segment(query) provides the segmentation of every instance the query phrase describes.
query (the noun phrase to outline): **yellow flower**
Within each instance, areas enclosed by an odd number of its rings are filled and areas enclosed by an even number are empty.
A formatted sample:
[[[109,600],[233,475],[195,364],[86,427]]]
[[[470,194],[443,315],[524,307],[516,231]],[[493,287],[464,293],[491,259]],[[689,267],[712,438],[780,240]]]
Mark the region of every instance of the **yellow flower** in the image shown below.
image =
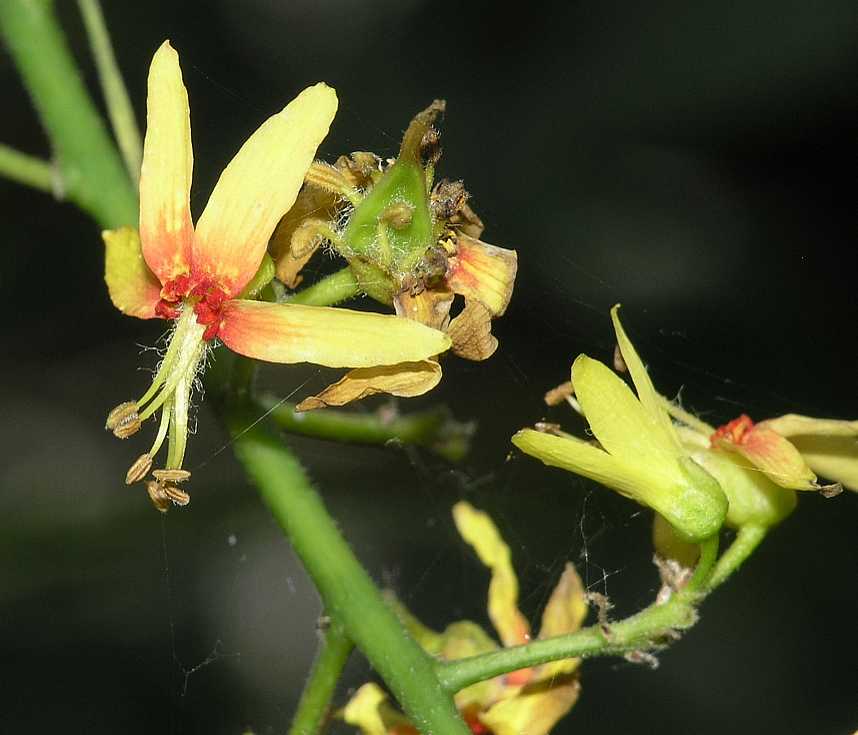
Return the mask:
[[[727,498],[716,480],[692,458],[681,442],[660,397],[656,392],[644,366],[623,328],[618,317],[618,305],[611,312],[620,351],[637,390],[637,397],[617,375],[603,364],[584,355],[577,357],[572,368],[572,386],[583,413],[601,447],[565,434],[558,436],[529,429],[520,430],[511,440],[518,448],[548,464],[581,474],[614,489],[660,513],[687,542],[698,542],[711,536],[721,527],[727,512]]]
[[[105,277],[112,301],[123,313],[145,319],[160,317],[177,322],[151,387],[137,400],[123,403],[109,414],[106,427],[123,439],[138,430],[142,421],[161,410],[160,426],[151,449],[132,466],[126,479],[130,483],[146,477],[154,457],[169,434],[169,449],[165,470],[157,470],[147,488],[158,510],[166,510],[170,500],[184,505],[188,495],[174,485],[190,476],[182,467],[186,446],[191,392],[204,363],[208,343],[217,338],[234,351],[255,359],[283,363],[309,362],[332,367],[367,368],[426,360],[450,347],[447,335],[402,318],[337,309],[261,302],[246,298],[258,285],[253,276],[267,265],[269,281],[274,273],[265,251],[277,222],[294,203],[317,148],[327,133],[338,105],[334,90],[322,83],[306,89],[281,111],[266,120],[248,139],[222,173],[196,226],[192,221],[189,202],[193,161],[188,100],[176,52],[166,41],[153,56],[148,79],[147,124],[140,181],[139,237],[131,228],[105,232],[106,256]]]
[[[573,706],[581,690],[577,673],[580,659],[565,659],[511,673],[467,687],[455,695],[456,705],[473,732],[500,735],[546,735]],[[530,640],[530,625],[517,607],[518,583],[511,563],[510,552],[489,516],[462,501],[452,511],[460,534],[474,549],[480,559],[491,571],[488,600],[488,613],[503,646],[520,645]],[[443,660],[454,660],[498,649],[498,644],[476,623],[465,621],[452,623],[441,634],[424,626],[403,607],[393,602],[404,625],[426,651]],[[410,735],[417,732],[404,716],[388,703],[386,694],[376,684],[366,684],[357,691],[341,713],[343,720],[360,728],[364,735]],[[567,565],[543,612],[539,639],[578,631],[587,613],[587,606],[581,581],[571,563]]]

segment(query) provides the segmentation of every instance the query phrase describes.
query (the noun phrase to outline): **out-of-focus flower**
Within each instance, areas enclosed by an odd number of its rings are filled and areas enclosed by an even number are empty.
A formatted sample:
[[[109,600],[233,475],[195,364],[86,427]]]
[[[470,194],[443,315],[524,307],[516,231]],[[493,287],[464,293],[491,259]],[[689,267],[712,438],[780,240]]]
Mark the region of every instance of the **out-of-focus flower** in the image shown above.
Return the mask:
[[[622,326],[616,305],[611,312],[620,351],[637,390],[637,398],[619,377],[605,365],[584,355],[577,357],[572,368],[572,385],[576,399],[600,447],[566,434],[560,436],[530,429],[521,430],[511,440],[518,448],[548,464],[589,477],[657,511],[669,522],[685,541],[698,542],[711,536],[719,530],[726,516],[728,504],[726,496],[716,480],[692,458],[688,450],[683,446],[660,397],[656,392],[645,368]]]
[[[493,733],[497,735],[545,735],[574,705],[580,690],[577,672],[580,659],[567,659],[509,673],[474,685],[455,694],[456,705],[474,733]],[[488,613],[503,646],[520,645],[530,640],[530,625],[517,607],[518,583],[511,563],[510,552],[489,516],[461,501],[453,509],[454,519],[461,535],[474,549],[480,559],[491,571],[488,600]],[[499,649],[498,644],[476,623],[465,621],[453,623],[440,633],[425,627],[403,607],[394,601],[398,615],[408,630],[425,650],[442,660],[453,660]],[[359,727],[365,735],[409,735],[417,732],[404,716],[388,703],[386,693],[375,684],[366,684],[360,688],[341,712],[343,720]],[[579,629],[587,613],[587,605],[581,581],[571,564],[567,565],[543,612],[539,638],[547,638],[573,632]]]
[[[279,113],[267,119],[245,143],[221,175],[196,226],[192,223],[189,201],[193,160],[188,101],[176,52],[166,41],[154,55],[148,78],[147,125],[140,182],[140,233],[128,228],[105,232],[107,284],[113,303],[126,314],[145,319],[159,317],[176,321],[170,340],[150,388],[138,400],[122,403],[108,415],[107,428],[123,439],[136,432],[143,421],[161,410],[160,426],[151,449],[133,464],[126,478],[129,483],[144,479],[165,439],[170,436],[166,470],[157,470],[147,488],[158,510],[166,510],[170,501],[186,504],[189,496],[175,485],[191,474],[181,468],[186,448],[191,392],[204,363],[208,343],[217,337],[233,351],[256,359],[285,363],[310,362],[326,366],[368,368],[426,359],[448,349],[451,340],[441,332],[398,317],[328,308],[258,302],[245,298],[272,279],[273,271],[265,251],[276,224],[294,202],[318,146],[327,133],[338,106],[334,90],[320,83],[303,91]]]

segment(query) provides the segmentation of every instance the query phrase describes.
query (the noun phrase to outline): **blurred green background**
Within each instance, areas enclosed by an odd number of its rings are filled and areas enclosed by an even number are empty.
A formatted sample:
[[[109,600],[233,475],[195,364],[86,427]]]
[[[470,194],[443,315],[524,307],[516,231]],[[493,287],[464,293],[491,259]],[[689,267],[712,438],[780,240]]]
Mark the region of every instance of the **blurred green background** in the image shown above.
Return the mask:
[[[362,561],[428,623],[438,627],[463,616],[485,622],[486,575],[455,534],[448,509],[462,496],[493,514],[512,547],[523,588],[522,607],[535,621],[567,558],[575,562],[591,589],[610,594],[621,617],[649,602],[657,586],[649,542],[649,514],[598,487],[510,452],[509,435],[542,417],[580,429],[568,410],[544,408],[541,394],[563,380],[579,351],[609,361],[614,346],[607,308],[622,300],[625,324],[661,388],[717,424],[744,411],[759,419],[788,412],[856,418],[856,162],[858,7],[854,2],[532,3],[508,11],[485,3],[274,0],[133,3],[110,0],[103,4],[134,103],[142,119],[148,60],[165,37],[180,51],[191,107],[196,165],[191,207],[198,216],[221,169],[250,132],[307,84],[323,79],[338,89],[341,111],[319,154],[329,160],[354,149],[393,155],[409,118],[436,96],[448,99],[440,175],[463,179],[487,227],[484,240],[519,250],[520,276],[509,312],[495,324],[502,348],[487,364],[446,361],[443,386],[424,399],[401,404],[404,412],[441,401],[480,426],[471,457],[455,468],[424,452],[292,441]],[[314,653],[319,601],[295,558],[225,447],[227,438],[203,403],[187,464],[194,472],[192,506],[161,519],[140,490],[122,484],[126,466],[146,445],[146,437],[120,444],[101,429],[107,409],[141,391],[154,358],[137,347],[156,343],[163,325],[130,320],[112,309],[102,281],[102,249],[97,228],[73,207],[1,180],[0,300],[4,316],[0,365],[0,651],[0,721],[3,732],[172,733],[284,732]],[[701,624],[661,658],[657,672],[612,659],[584,665],[582,699],[556,732],[847,733],[858,727],[857,497],[847,493],[830,501],[811,495],[729,584],[703,606]],[[49,155],[47,143],[8,56],[2,55],[0,139],[30,153]],[[329,373],[314,368],[276,367],[263,372],[264,383],[285,395],[309,378],[301,396],[325,386]],[[75,2],[58,3],[74,51],[97,89]],[[338,698],[373,675],[359,656],[349,666]],[[331,267],[321,259],[309,273]]]

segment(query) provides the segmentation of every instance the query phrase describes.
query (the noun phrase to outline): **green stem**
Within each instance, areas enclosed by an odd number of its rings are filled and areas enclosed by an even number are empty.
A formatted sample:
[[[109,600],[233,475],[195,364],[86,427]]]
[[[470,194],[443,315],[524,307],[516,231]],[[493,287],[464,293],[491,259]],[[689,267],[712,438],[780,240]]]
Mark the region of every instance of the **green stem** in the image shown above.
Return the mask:
[[[346,634],[363,652],[394,694],[404,710],[421,732],[449,735],[467,735],[468,729],[459,717],[450,694],[444,691],[436,677],[433,661],[406,632],[394,614],[384,602],[380,592],[356,558],[296,459],[262,423],[256,423],[258,415],[252,406],[238,407],[227,407],[226,419],[234,439],[235,452],[289,539],[315,584],[332,619],[342,624]]]
[[[694,572],[685,589],[690,593],[704,590],[717,560],[717,556],[719,547],[719,539],[718,534],[714,534],[711,538],[704,540],[700,545],[700,557]]]
[[[79,8],[86,28],[99,77],[110,121],[130,178],[136,186],[140,173],[142,158],[142,141],[134,112],[120,71],[117,64],[99,0],[78,0]]]
[[[594,625],[571,634],[537,641],[525,645],[506,648],[480,655],[452,661],[436,663],[436,671],[444,689],[451,694],[473,684],[512,671],[566,658],[589,657],[600,655],[620,655],[635,651],[649,649],[663,645],[662,637],[671,632],[691,627],[697,619],[693,604],[697,598],[696,594],[687,594],[683,591],[677,594],[666,604],[652,605],[635,615],[620,622],[610,624],[610,631],[606,634],[599,625]]]
[[[325,306],[339,303],[358,294],[361,289],[350,268],[347,267],[326,277],[314,284],[288,297],[289,303],[317,306]]]
[[[343,668],[353,648],[353,644],[336,622],[332,622],[320,644],[319,652],[303,691],[288,735],[315,735],[320,732],[329,711],[330,703]]]
[[[346,443],[371,444],[385,444],[389,442],[398,442],[426,447],[451,462],[461,461],[467,453],[473,425],[457,422],[446,407],[440,407],[401,416],[385,418],[377,412],[365,414],[329,409],[306,412],[295,412],[295,404],[282,401],[268,394],[257,399],[262,411],[271,411],[271,419],[282,429],[290,433]]]
[[[740,528],[733,542],[718,561],[707,584],[707,590],[712,590],[720,585],[750,556],[766,535],[768,528],[761,526],[747,525]]]
[[[105,126],[84,86],[56,18],[51,0],[0,0],[0,31],[51,141],[65,194],[104,227],[136,225],[138,216],[137,199],[133,186]]]
[[[50,163],[39,158],[22,153],[8,146],[0,144],[0,175],[17,182],[45,192],[51,192],[55,189],[56,179],[54,169]]]

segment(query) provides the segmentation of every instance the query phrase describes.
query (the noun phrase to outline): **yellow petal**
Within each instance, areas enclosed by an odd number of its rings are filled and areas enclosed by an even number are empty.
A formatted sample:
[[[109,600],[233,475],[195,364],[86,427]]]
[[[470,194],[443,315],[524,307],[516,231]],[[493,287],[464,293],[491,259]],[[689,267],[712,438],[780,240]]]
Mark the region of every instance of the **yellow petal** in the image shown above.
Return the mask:
[[[491,333],[491,313],[480,301],[467,301],[465,307],[460,314],[453,319],[446,330],[452,341],[452,350],[454,354],[469,360],[480,361],[487,359],[495,352],[498,346],[498,341]]]
[[[543,612],[539,638],[542,639],[574,632],[578,630],[587,614],[588,607],[582,582],[573,564],[567,563],[561,576]]]
[[[678,458],[683,453],[677,439],[673,440],[665,430],[658,413],[648,410],[634,395],[626,383],[605,365],[582,354],[575,360],[572,370],[572,382],[576,396],[595,436],[608,453],[626,461],[644,466],[659,467]]]
[[[819,475],[829,480],[840,483],[844,487],[853,491],[858,491],[858,444],[853,436],[819,436],[803,435],[792,437],[790,440],[801,454],[803,458],[812,470]]]
[[[656,391],[644,365],[632,343],[629,339],[619,319],[619,303],[610,310],[620,352],[634,383],[639,400],[648,413],[652,415],[658,423],[666,441],[679,450],[679,442],[669,416],[666,411],[661,397]]]
[[[788,414],[780,417],[759,422],[757,426],[767,427],[788,438],[796,436],[831,436],[858,437],[858,421],[814,418],[796,414]]]
[[[501,701],[479,716],[479,720],[495,735],[547,735],[562,717],[568,713],[576,702],[580,692],[580,684],[575,675],[567,675],[556,678],[553,682],[543,682],[524,688],[517,696]]]
[[[685,540],[696,542],[709,537],[721,527],[727,511],[727,499],[715,479],[689,458],[684,456],[659,462],[621,459],[587,443],[568,436],[555,436],[525,428],[512,437],[512,443],[526,453],[539,459],[545,464],[581,474],[616,490],[622,494],[650,507],[665,516]]]
[[[182,78],[178,55],[166,40],[154,55],[148,76],[147,121],[140,180],[140,235],[144,257],[150,268],[163,284],[189,269],[191,244],[193,233],[189,202],[193,163],[188,97]]]
[[[302,282],[300,272],[318,248],[322,238],[311,231],[306,223],[311,220],[314,224],[329,219],[335,215],[336,197],[332,194],[313,186],[305,185],[301,190],[294,204],[278,223],[269,245],[269,251],[274,259],[278,278],[290,288],[294,289]]]
[[[160,299],[161,284],[148,267],[144,260],[137,231],[132,228],[125,227],[115,230],[102,231],[102,237],[105,244],[105,278],[111,300],[118,309],[128,315],[146,319],[155,318],[155,307]]]
[[[440,654],[444,641],[443,635],[425,625],[405,607],[391,591],[385,590],[384,594],[385,602],[394,612],[399,620],[414,640],[419,644],[422,649],[431,655],[436,656]]]
[[[296,411],[307,411],[332,406],[340,406],[378,394],[384,393],[400,397],[413,397],[422,395],[436,386],[440,381],[442,373],[440,365],[431,359],[426,361],[401,363],[394,365],[355,369],[346,374],[343,378],[326,388],[317,395],[306,398],[296,406]]]
[[[449,324],[449,313],[453,302],[454,294],[446,290],[425,289],[413,297],[408,291],[404,291],[394,296],[394,305],[397,315],[417,321],[427,326],[444,331]]]
[[[373,683],[368,683],[359,688],[339,714],[345,722],[359,728],[364,735],[418,735],[417,731],[404,716],[387,703],[387,695],[379,686]]]
[[[266,120],[246,142],[223,172],[197,224],[193,248],[194,273],[200,278],[210,278],[230,295],[237,294],[256,271],[277,223],[295,201],[319,145],[327,134],[337,108],[337,98],[334,90],[324,84],[318,84],[303,91],[279,113]]]
[[[464,296],[468,299],[482,302],[494,316],[503,314],[511,298],[517,269],[517,251],[496,247],[461,233],[457,237],[457,254],[449,259],[447,275],[447,285],[453,291]]]
[[[483,564],[490,568],[492,574],[489,589],[489,599],[488,608],[489,616],[504,646],[512,646],[524,643],[529,640],[530,634],[529,624],[517,607],[518,585],[517,578],[511,564],[509,547],[505,544],[489,516],[464,501],[460,501],[453,508],[454,521],[462,538],[473,547]]]
[[[229,348],[246,356],[271,362],[286,363],[306,362],[333,367],[369,367],[425,360],[448,349],[451,341],[445,334],[409,320],[390,315],[361,312],[338,308],[266,303],[256,301],[230,300],[222,308],[222,321],[218,335]]]
[[[819,490],[815,475],[792,443],[775,431],[764,426],[755,425],[744,433],[738,442],[731,441],[728,437],[716,437],[715,446],[741,454],[779,486],[797,490]]]

